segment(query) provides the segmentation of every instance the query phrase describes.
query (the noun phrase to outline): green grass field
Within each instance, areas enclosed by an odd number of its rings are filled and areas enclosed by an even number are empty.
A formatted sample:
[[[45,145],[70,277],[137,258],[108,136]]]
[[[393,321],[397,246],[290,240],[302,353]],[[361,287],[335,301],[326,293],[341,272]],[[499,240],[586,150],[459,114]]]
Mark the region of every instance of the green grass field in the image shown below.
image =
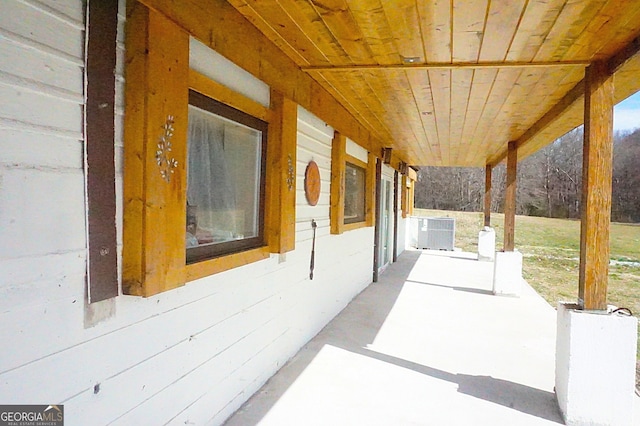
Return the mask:
[[[576,301],[578,293],[578,283],[580,222],[576,220],[554,219],[523,216],[516,216],[515,247],[524,254],[523,275],[530,285],[555,308],[558,301]],[[629,308],[636,315],[640,315],[640,225],[613,223],[611,227],[611,256],[612,264],[609,271],[608,304]],[[415,215],[424,216],[456,217],[456,235],[455,246],[465,251],[476,252],[478,233],[483,223],[483,213],[456,212],[416,209]],[[504,216],[493,213],[491,222],[496,232],[496,250],[502,249]]]

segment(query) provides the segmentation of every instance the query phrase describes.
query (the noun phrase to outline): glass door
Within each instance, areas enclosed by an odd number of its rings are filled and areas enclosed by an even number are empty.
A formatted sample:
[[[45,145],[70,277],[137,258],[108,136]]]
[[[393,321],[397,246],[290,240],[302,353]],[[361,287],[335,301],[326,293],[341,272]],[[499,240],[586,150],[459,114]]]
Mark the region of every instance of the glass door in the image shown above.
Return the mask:
[[[380,272],[386,268],[391,261],[392,257],[393,243],[393,203],[393,192],[392,181],[383,175],[381,185],[382,183],[380,202],[380,213],[381,217],[380,224],[381,228],[380,229],[378,246],[380,250],[379,255],[379,270]]]

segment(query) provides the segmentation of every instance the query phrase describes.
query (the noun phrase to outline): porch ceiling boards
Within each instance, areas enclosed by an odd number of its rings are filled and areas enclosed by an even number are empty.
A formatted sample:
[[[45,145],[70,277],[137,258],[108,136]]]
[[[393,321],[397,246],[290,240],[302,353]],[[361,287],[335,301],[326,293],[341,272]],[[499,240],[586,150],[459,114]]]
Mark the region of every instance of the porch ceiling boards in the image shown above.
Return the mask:
[[[482,166],[502,160],[509,141],[517,141],[522,156],[530,154],[582,122],[583,98],[581,83],[588,63],[599,60],[615,61],[616,53],[625,59],[616,76],[616,102],[640,89],[640,60],[637,53],[640,33],[640,1],[635,0],[308,0],[227,0],[301,68],[326,89],[369,130],[415,165],[462,166]]]

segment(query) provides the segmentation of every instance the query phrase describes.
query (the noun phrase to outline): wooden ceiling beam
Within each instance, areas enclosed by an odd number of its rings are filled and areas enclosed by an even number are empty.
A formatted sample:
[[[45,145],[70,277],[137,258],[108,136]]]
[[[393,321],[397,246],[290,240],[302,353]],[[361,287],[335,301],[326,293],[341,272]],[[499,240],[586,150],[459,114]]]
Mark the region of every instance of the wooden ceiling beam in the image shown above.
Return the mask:
[[[531,142],[538,134],[549,126],[576,102],[584,98],[585,84],[584,79],[579,82],[553,107],[521,136],[516,142],[517,148],[521,148]],[[640,53],[640,36],[634,39],[615,54],[607,60],[609,75],[613,75],[630,60]],[[490,159],[487,163],[494,167],[506,159],[507,155],[506,147],[500,154]]]
[[[636,55],[640,54],[640,36],[638,36],[608,60],[608,67],[610,75],[618,71],[622,66]]]
[[[520,148],[530,142],[537,135],[549,126],[571,106],[580,99],[584,97],[584,79],[579,82],[553,107],[526,131],[516,142],[516,147]],[[489,160],[488,164],[494,167],[502,162],[507,156],[507,148],[496,157]]]
[[[589,65],[590,61],[561,61],[513,62],[490,61],[492,62],[466,62],[444,63],[416,63],[394,64],[367,64],[347,65],[325,66],[304,66],[300,69],[306,72],[358,71],[361,70],[409,70],[413,69],[422,70],[441,70],[464,69],[493,69],[516,68],[540,68],[563,67],[585,67]]]

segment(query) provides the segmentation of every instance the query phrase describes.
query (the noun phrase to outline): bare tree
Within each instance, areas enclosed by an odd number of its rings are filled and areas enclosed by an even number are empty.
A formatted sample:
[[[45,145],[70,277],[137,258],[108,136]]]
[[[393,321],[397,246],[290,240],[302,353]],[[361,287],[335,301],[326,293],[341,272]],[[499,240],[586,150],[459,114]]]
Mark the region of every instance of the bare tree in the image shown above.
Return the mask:
[[[455,168],[433,167],[422,167],[418,174],[418,182],[416,188],[416,206],[423,208],[430,208],[447,210],[476,211],[481,208],[483,193],[484,171],[476,168]]]
[[[616,221],[627,222],[640,222],[640,128],[632,133],[618,135],[614,144],[613,194],[612,199],[612,219]]]
[[[578,127],[536,153],[522,160],[518,166],[517,197],[517,214],[552,217],[571,218],[580,218],[582,163],[583,127]],[[484,192],[484,168],[451,168],[425,167],[420,169],[416,189],[416,206],[422,208],[467,211],[481,211]],[[640,222],[640,128],[632,133],[616,133],[614,139],[614,176],[613,183],[612,216],[613,220]],[[492,211],[503,212],[506,171],[503,164],[493,169],[492,177]]]

